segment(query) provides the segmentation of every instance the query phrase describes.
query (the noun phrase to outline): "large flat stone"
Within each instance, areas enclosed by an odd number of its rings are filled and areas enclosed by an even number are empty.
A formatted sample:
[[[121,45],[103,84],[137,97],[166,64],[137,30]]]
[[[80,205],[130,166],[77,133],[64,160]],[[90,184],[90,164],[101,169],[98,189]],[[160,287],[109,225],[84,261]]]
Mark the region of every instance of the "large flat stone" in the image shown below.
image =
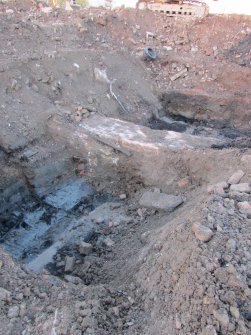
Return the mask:
[[[139,202],[141,206],[148,208],[151,208],[159,210],[171,211],[183,203],[183,199],[180,195],[176,196],[163,193],[159,193],[148,191],[146,191],[142,196]]]

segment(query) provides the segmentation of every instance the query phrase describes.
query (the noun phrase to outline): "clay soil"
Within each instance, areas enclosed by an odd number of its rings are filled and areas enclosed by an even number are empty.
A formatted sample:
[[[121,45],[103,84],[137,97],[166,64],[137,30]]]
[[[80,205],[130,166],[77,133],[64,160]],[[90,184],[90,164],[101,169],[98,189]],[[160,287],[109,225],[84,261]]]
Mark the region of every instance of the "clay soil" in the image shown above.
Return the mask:
[[[146,11],[119,9],[112,11],[94,8],[68,12],[56,8],[47,15],[29,1],[11,1],[0,5],[0,188],[4,199],[5,189],[16,179],[27,185],[37,202],[36,186],[46,183],[48,173],[53,174],[53,168],[37,181],[36,173],[49,164],[58,162],[67,169],[54,179],[67,178],[67,173],[76,173],[78,177],[84,177],[99,196],[105,194],[106,201],[86,210],[78,209],[79,223],[71,230],[77,232],[72,243],[65,243],[49,265],[39,272],[32,271],[5,250],[3,237],[9,229],[8,203],[1,212],[0,276],[0,335],[103,335],[107,334],[142,335],[251,335],[251,149],[251,18],[243,16],[209,16],[203,19],[172,18]],[[207,138],[215,138],[222,144],[202,149],[190,148],[184,152],[171,151],[167,165],[160,171],[158,163],[149,158],[148,171],[152,171],[152,178],[144,178],[129,164],[134,158],[124,151],[118,151],[113,143],[105,143],[97,140],[98,145],[112,150],[114,155],[125,157],[120,166],[111,171],[104,165],[93,167],[88,160],[88,153],[82,157],[73,139],[65,141],[56,132],[52,134],[54,120],[60,120],[66,129],[78,129],[80,122],[98,117],[120,120],[158,131],[177,131],[163,121],[163,117],[171,118],[182,132]],[[162,192],[182,197],[183,203],[174,210],[166,211],[154,206],[145,206],[139,201],[146,190],[158,194]],[[92,245],[92,251],[86,255],[79,251],[77,241],[81,236],[81,219],[90,220],[95,226],[95,233],[88,242]],[[148,46],[157,52],[157,58],[154,62],[144,59],[143,51]],[[203,233],[213,234],[206,242],[195,232],[194,223],[202,226]],[[240,170],[244,173],[240,180],[229,182],[231,175]],[[112,83],[112,93],[106,78]],[[71,260],[74,264],[65,270]],[[23,197],[18,206],[26,202]],[[237,188],[244,183],[245,189]],[[237,185],[234,191],[231,184]]]

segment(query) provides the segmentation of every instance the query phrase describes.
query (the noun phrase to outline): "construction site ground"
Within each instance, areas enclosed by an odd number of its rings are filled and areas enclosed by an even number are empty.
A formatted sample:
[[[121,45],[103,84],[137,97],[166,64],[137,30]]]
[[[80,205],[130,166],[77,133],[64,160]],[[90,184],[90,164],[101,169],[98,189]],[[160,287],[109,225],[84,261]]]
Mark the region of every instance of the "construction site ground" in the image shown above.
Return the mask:
[[[99,8],[80,9],[69,12],[61,9],[43,10],[28,1],[0,2],[0,241],[0,335],[7,335],[213,335],[251,335],[251,48],[251,17],[231,16],[209,15],[205,19],[170,17],[148,11],[120,8],[112,11]],[[158,57],[151,62],[144,53],[145,47],[153,49]]]

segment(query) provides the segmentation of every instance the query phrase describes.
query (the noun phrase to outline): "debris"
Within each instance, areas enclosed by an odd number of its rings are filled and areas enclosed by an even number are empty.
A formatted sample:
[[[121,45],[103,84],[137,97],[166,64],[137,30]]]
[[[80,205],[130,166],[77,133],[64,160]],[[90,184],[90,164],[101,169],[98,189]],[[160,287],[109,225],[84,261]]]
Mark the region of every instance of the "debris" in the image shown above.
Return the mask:
[[[10,9],[6,9],[5,13],[6,11],[6,14],[13,14],[14,12],[14,10]]]
[[[200,335],[217,335],[217,333],[214,327],[215,326],[209,325],[205,327],[202,331]]]
[[[105,83],[110,84],[110,81],[107,76],[106,69],[102,70],[98,68],[95,68],[94,71],[95,79],[98,81]]]
[[[79,244],[78,249],[80,254],[86,256],[90,254],[91,254],[91,253],[93,249],[92,245],[89,243],[83,242],[85,241],[80,241]]]
[[[239,309],[233,306],[230,306],[230,312],[233,317],[235,317],[235,319],[239,319],[240,315]]]
[[[145,59],[152,61],[153,61],[157,58],[157,54],[156,53],[152,48],[148,47],[146,48],[144,48],[144,53]]]
[[[174,49],[170,46],[163,46],[163,49],[166,51],[171,51]]]
[[[238,184],[232,184],[230,187],[230,191],[242,192],[246,193],[250,193],[251,191],[251,187],[249,183],[242,183]]]
[[[126,194],[120,194],[119,197],[122,201],[123,200],[127,198]]]
[[[7,313],[8,318],[13,319],[11,318],[15,318],[19,316],[19,306],[15,305],[17,306],[10,307],[8,311],[8,315]]]
[[[66,281],[76,285],[81,284],[82,284],[82,281],[79,277],[70,275],[65,275],[64,278]]]
[[[186,76],[188,70],[186,69],[188,68],[186,68],[182,70],[172,76],[170,76],[170,80],[173,81],[174,81],[183,76]]]
[[[244,172],[241,170],[239,170],[235,172],[228,180],[228,184],[238,184],[244,175]]]
[[[151,39],[155,38],[155,34],[151,32],[146,32],[146,39],[152,38]]]
[[[75,63],[73,65],[78,71],[80,68],[79,64]]]
[[[11,293],[7,290],[1,287],[0,288],[0,302],[3,301],[10,301],[10,299]]]
[[[181,196],[171,195],[163,193],[158,193],[149,191],[145,191],[147,192],[144,192],[139,202],[140,205],[147,208],[151,208],[159,210],[172,211],[177,207],[183,203],[183,200]]]
[[[114,241],[109,237],[107,237],[103,240],[103,244],[104,246],[109,248],[113,246],[114,245]]]
[[[74,269],[75,261],[75,257],[66,256],[65,261],[65,267],[64,271],[67,272],[72,272]]]
[[[227,328],[229,324],[229,318],[228,314],[226,310],[222,308],[223,309],[215,310],[214,309],[213,314],[217,321],[219,321],[221,325]]]
[[[218,194],[222,196],[225,194],[225,189],[229,188],[228,187],[228,184],[225,182],[219,182],[219,183],[211,185],[208,186],[207,190],[209,194]]]
[[[208,242],[213,236],[213,231],[209,228],[205,226],[198,223],[195,223],[192,225],[192,229],[195,234],[196,238],[203,242]]]
[[[108,79],[107,74],[105,69],[103,70],[96,68],[94,70],[95,79],[101,82],[109,84],[109,88],[111,96],[116,100],[123,111],[127,113],[128,112],[124,105],[123,104],[115,94],[113,91],[113,90],[112,86],[115,81],[116,80],[111,81]]]
[[[251,203],[247,201],[242,201],[244,202],[238,202],[238,204],[237,205],[240,210],[242,210],[249,215],[251,215]]]
[[[65,3],[65,10],[68,11],[73,11],[73,10],[70,4],[70,1],[66,0]]]
[[[46,14],[50,14],[53,10],[53,8],[51,7],[43,7],[41,8],[41,12],[42,12]]]

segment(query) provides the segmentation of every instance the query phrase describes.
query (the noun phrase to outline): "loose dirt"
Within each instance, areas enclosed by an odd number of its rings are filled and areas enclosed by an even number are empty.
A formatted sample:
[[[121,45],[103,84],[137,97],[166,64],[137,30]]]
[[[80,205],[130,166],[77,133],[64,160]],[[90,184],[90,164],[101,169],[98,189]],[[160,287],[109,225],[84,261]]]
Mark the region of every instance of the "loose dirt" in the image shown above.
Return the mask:
[[[250,252],[251,238],[251,102],[250,98],[251,66],[250,40],[251,22],[248,16],[209,16],[203,20],[172,18],[146,11],[119,9],[112,11],[94,8],[66,12],[57,8],[47,15],[29,1],[0,3],[0,76],[0,118],[1,122],[0,143],[0,312],[1,334],[92,335],[117,334],[202,335],[251,335],[251,256]],[[145,60],[144,47],[152,47],[158,55],[156,61]]]

